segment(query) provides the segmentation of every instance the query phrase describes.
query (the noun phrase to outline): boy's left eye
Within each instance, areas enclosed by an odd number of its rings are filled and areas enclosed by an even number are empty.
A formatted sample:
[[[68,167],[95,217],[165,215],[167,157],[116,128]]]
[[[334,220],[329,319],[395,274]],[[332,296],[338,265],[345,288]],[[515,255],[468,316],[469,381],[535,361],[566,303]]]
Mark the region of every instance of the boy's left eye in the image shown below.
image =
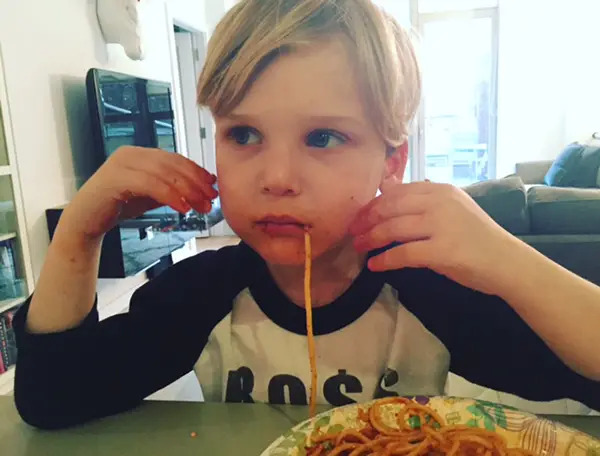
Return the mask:
[[[322,148],[330,148],[338,146],[347,142],[347,138],[340,133],[330,130],[322,129],[320,130],[315,130],[309,133],[306,138],[306,144],[311,147]]]

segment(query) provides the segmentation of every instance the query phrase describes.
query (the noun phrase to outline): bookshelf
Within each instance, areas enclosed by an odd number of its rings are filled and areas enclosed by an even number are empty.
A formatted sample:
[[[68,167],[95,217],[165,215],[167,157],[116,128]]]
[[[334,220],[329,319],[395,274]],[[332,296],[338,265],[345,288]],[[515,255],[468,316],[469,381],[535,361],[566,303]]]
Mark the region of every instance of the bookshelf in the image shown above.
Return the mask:
[[[33,287],[33,278],[21,188],[17,163],[6,81],[4,75],[2,52],[0,47],[0,356],[0,389],[8,388],[14,375],[14,362],[16,358],[16,350],[12,328],[12,314],[26,299]]]
[[[9,299],[5,299],[7,300],[0,301],[0,314],[15,308],[22,304],[25,300],[27,298],[23,297],[18,297],[20,298]]]
[[[7,240],[13,239],[17,237],[17,233],[11,232],[13,233],[8,233],[0,234],[0,242]]]

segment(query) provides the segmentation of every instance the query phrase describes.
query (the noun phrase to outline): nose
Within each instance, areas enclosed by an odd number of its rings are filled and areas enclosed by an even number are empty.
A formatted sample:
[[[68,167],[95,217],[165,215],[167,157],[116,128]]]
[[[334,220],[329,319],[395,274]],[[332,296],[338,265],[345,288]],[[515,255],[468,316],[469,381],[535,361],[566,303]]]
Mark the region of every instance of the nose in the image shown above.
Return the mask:
[[[300,194],[300,170],[296,162],[297,156],[292,147],[284,145],[273,145],[263,149],[262,153],[263,163],[260,184],[263,193],[275,196],[294,196]]]

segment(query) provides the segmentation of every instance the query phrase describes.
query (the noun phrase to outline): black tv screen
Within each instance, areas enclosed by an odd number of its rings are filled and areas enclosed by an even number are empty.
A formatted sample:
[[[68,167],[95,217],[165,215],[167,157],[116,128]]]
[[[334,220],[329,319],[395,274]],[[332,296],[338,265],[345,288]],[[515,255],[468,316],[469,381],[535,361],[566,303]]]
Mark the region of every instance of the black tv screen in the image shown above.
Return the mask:
[[[119,146],[128,145],[159,148],[172,152],[177,152],[172,101],[172,89],[170,83],[140,78],[130,75],[93,68],[88,71],[86,79],[87,92],[96,147],[96,163],[99,167]]]

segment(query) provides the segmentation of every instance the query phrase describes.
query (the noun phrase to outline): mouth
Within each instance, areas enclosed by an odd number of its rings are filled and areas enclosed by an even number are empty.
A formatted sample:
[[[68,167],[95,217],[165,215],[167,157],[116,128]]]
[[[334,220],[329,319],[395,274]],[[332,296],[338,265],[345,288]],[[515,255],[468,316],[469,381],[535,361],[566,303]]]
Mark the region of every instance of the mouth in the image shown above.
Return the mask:
[[[255,226],[267,234],[274,237],[297,237],[304,236],[304,232],[310,229],[311,225],[294,217],[285,215],[281,216],[269,216],[262,218],[255,222]]]

